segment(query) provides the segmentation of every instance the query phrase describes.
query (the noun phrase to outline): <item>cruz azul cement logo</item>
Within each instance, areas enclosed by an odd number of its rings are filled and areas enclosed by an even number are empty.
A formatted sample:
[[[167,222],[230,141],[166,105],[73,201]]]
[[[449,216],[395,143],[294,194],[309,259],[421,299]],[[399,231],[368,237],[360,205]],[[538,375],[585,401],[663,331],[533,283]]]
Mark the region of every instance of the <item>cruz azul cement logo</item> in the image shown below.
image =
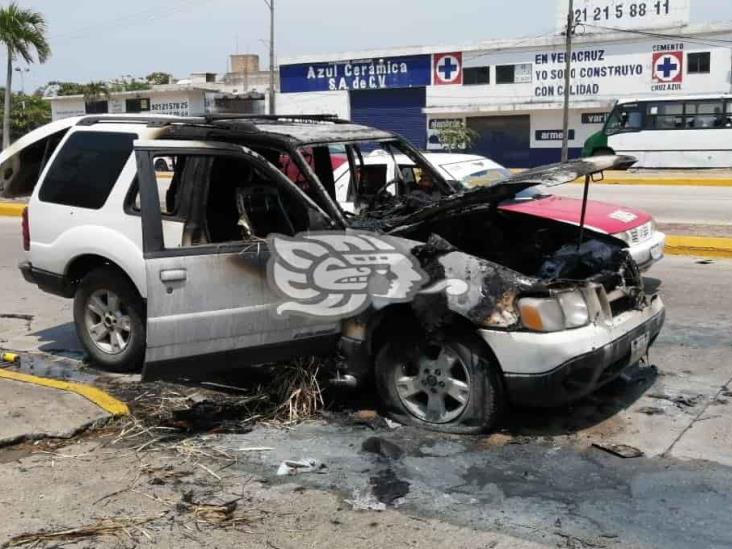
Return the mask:
[[[276,313],[281,316],[292,314],[337,319],[356,315],[372,305],[377,307],[392,303],[409,302],[419,293],[434,293],[444,291],[452,295],[461,295],[469,289],[463,280],[451,279],[438,281],[425,288],[430,280],[410,252],[407,243],[398,239],[361,232],[313,232],[299,234],[294,237],[271,235],[268,239],[270,257],[267,268],[268,282],[271,288],[283,296],[283,301],[277,306]]]

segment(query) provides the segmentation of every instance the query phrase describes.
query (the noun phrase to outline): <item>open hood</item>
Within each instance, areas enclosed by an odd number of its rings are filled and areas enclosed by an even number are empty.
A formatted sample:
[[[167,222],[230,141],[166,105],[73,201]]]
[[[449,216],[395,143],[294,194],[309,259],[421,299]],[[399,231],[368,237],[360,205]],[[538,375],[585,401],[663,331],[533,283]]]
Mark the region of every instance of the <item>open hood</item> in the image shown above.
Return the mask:
[[[70,127],[74,126],[80,119],[80,116],[54,121],[36,129],[21,137],[0,153],[0,191],[2,195],[9,198],[30,195],[46,162]]]
[[[376,216],[381,229],[387,231],[421,222],[439,216],[448,216],[479,206],[494,204],[513,197],[522,190],[537,185],[554,186],[574,181],[579,178],[592,175],[608,169],[625,169],[635,163],[636,159],[630,156],[608,155],[575,160],[538,167],[520,173],[491,185],[469,189],[428,203],[424,203],[415,208],[408,201],[394,208],[392,212],[379,211]]]

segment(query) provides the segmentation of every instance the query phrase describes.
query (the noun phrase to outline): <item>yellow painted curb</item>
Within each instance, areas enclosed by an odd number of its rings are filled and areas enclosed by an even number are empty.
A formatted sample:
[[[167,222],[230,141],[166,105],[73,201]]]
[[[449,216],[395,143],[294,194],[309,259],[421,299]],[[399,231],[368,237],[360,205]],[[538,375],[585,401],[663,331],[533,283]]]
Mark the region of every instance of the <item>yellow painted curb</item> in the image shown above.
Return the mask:
[[[590,183],[594,185],[598,184],[611,185],[641,185],[664,186],[693,186],[716,187],[732,187],[732,178],[711,178],[653,177],[624,177],[606,176],[605,179]],[[583,184],[585,179],[581,178],[574,181],[575,184]]]
[[[684,255],[714,257],[725,258],[732,258],[732,238],[693,236],[687,236],[667,235],[664,253],[671,255]]]
[[[721,187],[732,187],[732,177],[707,177],[696,175],[685,177],[677,175],[673,176],[669,176],[659,175],[651,176],[614,170],[610,170],[604,172],[604,179],[600,181],[592,181],[593,185],[601,184],[612,185],[649,185],[672,186],[698,186]],[[513,173],[517,174],[526,170],[515,168],[509,170]],[[584,177],[576,179],[573,183],[578,184],[584,184]]]
[[[41,386],[63,390],[75,393],[87,399],[114,416],[129,415],[129,410],[126,404],[120,401],[103,391],[93,386],[77,383],[73,383],[46,378],[0,369],[0,378],[29,383]]]
[[[14,203],[0,202],[0,216],[5,216],[20,217],[24,208],[27,206],[23,203]]]

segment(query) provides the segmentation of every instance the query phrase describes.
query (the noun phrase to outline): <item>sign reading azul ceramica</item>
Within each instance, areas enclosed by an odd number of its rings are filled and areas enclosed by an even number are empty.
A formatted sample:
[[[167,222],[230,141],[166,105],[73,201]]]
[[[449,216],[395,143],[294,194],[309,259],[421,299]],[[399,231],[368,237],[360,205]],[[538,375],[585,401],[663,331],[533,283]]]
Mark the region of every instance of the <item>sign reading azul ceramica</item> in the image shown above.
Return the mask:
[[[280,66],[280,84],[282,93],[322,91],[399,88],[430,86],[431,80],[431,55],[415,55],[411,56],[387,57],[369,59],[284,65]]]

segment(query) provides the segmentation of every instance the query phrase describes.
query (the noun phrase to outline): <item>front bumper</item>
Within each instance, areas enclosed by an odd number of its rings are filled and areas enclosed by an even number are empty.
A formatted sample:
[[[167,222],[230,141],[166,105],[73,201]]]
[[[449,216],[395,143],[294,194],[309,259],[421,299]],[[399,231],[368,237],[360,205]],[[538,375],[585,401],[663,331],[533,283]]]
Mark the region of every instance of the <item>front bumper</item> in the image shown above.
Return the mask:
[[[635,245],[629,246],[628,251],[643,272],[663,257],[666,235],[662,232],[656,230],[649,239]]]
[[[665,319],[665,309],[659,296],[653,296],[649,305],[644,309],[624,312],[616,317],[608,324],[599,323],[576,329],[552,333],[479,331],[480,335],[492,349],[503,371],[509,397],[514,404],[536,406],[553,406],[563,404],[587,395],[616,377],[628,366],[639,359],[637,345],[641,342],[652,343],[660,331]]]

